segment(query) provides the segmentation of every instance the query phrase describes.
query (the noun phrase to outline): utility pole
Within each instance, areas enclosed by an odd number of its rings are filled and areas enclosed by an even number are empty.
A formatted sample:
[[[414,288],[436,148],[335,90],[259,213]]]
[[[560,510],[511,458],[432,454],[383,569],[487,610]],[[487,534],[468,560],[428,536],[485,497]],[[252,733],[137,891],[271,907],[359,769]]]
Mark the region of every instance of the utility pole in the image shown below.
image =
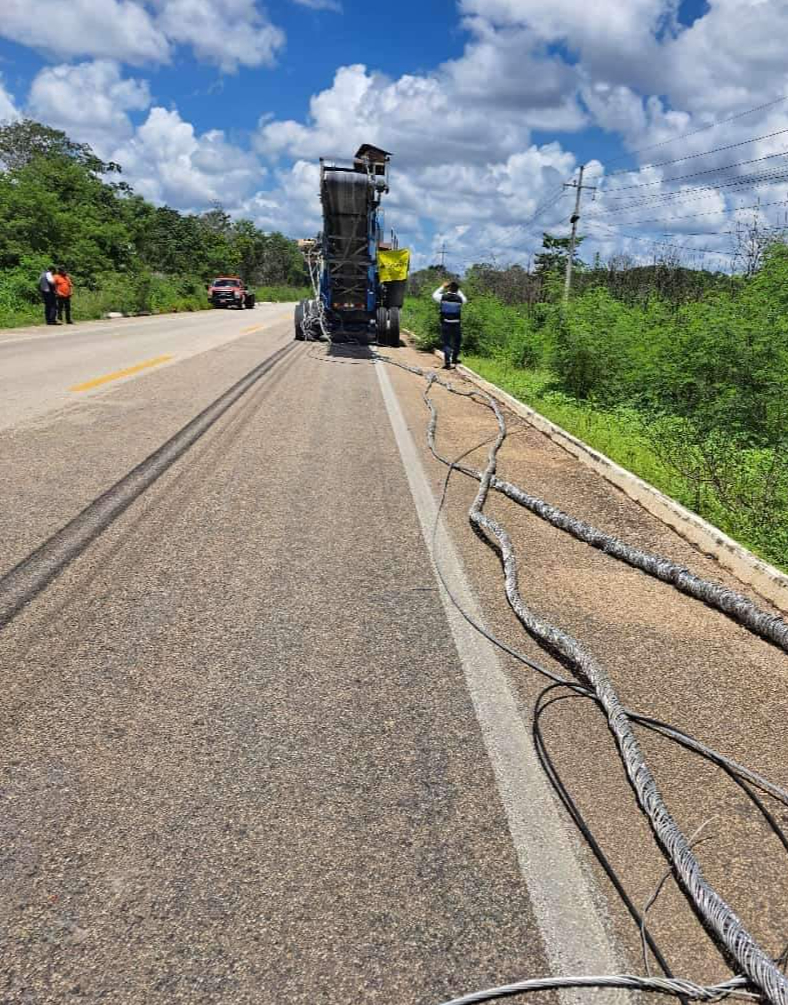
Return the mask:
[[[577,232],[577,225],[580,218],[580,209],[581,197],[583,190],[596,191],[596,187],[583,185],[583,181],[585,165],[580,165],[579,172],[579,180],[564,184],[564,188],[576,188],[576,197],[574,211],[570,221],[572,226],[568,257],[566,267],[564,295],[564,302],[568,301],[571,288],[573,261],[576,244]]]
[[[445,263],[445,254],[446,250],[445,246],[445,242],[443,242],[440,252],[439,251],[440,257],[440,265],[443,270]]]

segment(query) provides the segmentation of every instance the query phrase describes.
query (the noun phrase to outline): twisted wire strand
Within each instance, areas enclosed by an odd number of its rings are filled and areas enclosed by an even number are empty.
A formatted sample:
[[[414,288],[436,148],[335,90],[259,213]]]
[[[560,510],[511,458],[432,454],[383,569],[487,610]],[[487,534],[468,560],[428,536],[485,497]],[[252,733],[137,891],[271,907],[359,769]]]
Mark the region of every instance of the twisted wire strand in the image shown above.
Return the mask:
[[[479,488],[469,511],[469,519],[478,529],[496,540],[501,552],[507,600],[521,623],[531,635],[564,657],[591,687],[604,710],[624,763],[629,780],[659,842],[675,866],[681,882],[697,909],[716,933],[743,970],[775,1005],[788,1005],[788,982],[772,960],[748,932],[734,911],[707,881],[686,837],[670,814],[645,759],[630,723],[629,717],[603,667],[585,647],[565,631],[538,617],[524,602],[519,591],[517,558],[510,536],[500,523],[483,512],[496,471],[498,453],[506,437],[506,423],[500,408],[494,398],[479,395],[494,413],[498,427],[498,433],[489,451],[487,464],[481,474]],[[432,408],[428,434],[433,440],[437,421],[436,413]],[[433,373],[427,378],[426,399],[438,375]]]
[[[322,256],[308,253],[305,257],[309,271],[310,279],[314,295],[314,299],[306,301],[304,317],[302,323],[305,340],[310,341],[324,339],[330,339],[330,335],[325,318],[325,305],[320,295],[319,282],[319,277],[322,266]],[[320,332],[320,336],[316,336],[316,328]]]
[[[451,392],[483,402],[495,415],[498,431],[488,454],[487,464],[479,477],[479,488],[469,511],[469,519],[479,530],[496,540],[501,552],[507,600],[521,623],[531,635],[562,656],[585,680],[604,711],[640,806],[648,818],[657,839],[674,865],[683,887],[699,912],[739,964],[742,970],[775,1005],[788,1005],[788,980],[749,933],[735,912],[707,881],[686,837],[673,819],[661,795],[631,726],[629,712],[621,703],[605,670],[585,647],[563,630],[539,618],[523,601],[519,591],[517,559],[511,539],[506,530],[483,510],[496,476],[497,456],[506,437],[506,423],[500,407],[494,399],[477,391],[462,391],[441,380],[434,371],[428,372],[396,363],[428,379],[423,397],[430,410],[427,435],[430,448],[436,456],[435,439],[437,412],[429,396],[436,382]],[[785,637],[775,630],[781,620],[762,613],[745,598],[716,584],[708,584],[677,566],[684,576],[671,574],[670,563],[652,556],[655,562],[647,563],[652,575],[663,573],[667,581],[697,589],[710,587],[710,596],[721,609],[735,617],[744,611],[756,632],[776,636],[785,649]],[[627,547],[620,541],[613,551],[623,556]],[[588,536],[602,544],[602,531]],[[729,593],[745,603],[730,602]],[[568,527],[569,516],[562,514]],[[585,524],[587,531],[596,530]]]
[[[685,567],[662,556],[633,547],[617,537],[572,516],[539,498],[531,495],[512,484],[494,477],[492,487],[557,528],[623,562],[673,586],[680,591],[718,609],[731,617],[760,637],[769,640],[788,653],[788,623],[778,615],[764,611],[742,594],[721,584],[706,580],[692,573]],[[462,472],[477,479],[478,473],[463,466]]]
[[[677,588],[740,622],[757,636],[785,648],[785,637],[788,627],[783,619],[763,611],[745,596],[718,583],[701,579],[685,568],[664,558],[633,547],[617,538],[567,514],[555,507],[494,476],[491,481],[491,486],[559,529]],[[625,709],[630,717],[698,753],[712,759],[728,772],[750,783],[788,806],[788,792],[753,770],[722,754],[675,726],[631,710]],[[437,411],[425,390],[423,398],[431,413],[427,431],[428,447],[435,458],[447,466],[477,480],[481,479],[481,473],[456,461],[450,461],[438,452],[436,443]],[[429,384],[437,383],[451,393],[473,398],[489,407],[482,392],[461,390],[433,374],[401,363],[387,360],[395,365],[427,377]],[[592,694],[589,690],[552,673],[516,651],[508,649],[510,655],[558,683],[568,684],[583,693]],[[473,627],[496,643],[481,627],[473,623]]]
[[[728,615],[759,637],[770,641],[788,653],[788,623],[780,616],[763,610],[741,593],[716,582],[699,577],[685,567],[662,556],[635,547],[615,536],[571,515],[493,474],[489,486],[560,530],[629,565]],[[435,372],[401,363],[382,356],[387,362],[428,379],[427,391],[436,382],[451,393],[474,398],[494,412],[493,400],[478,390],[468,391],[459,389],[439,378]],[[452,463],[440,454],[434,441],[438,415],[424,396],[431,413],[427,433],[428,446],[435,457],[445,465]],[[482,472],[457,462],[453,467],[470,478],[481,480]]]
[[[739,978],[716,985],[704,986],[684,979],[649,977],[622,974],[612,975],[571,976],[560,978],[535,978],[483,990],[446,1001],[442,1005],[469,1005],[522,994],[528,992],[577,988],[621,988],[636,991],[660,993],[697,1001],[714,1002],[727,997],[745,998],[751,1000],[758,997],[747,990],[745,983]]]

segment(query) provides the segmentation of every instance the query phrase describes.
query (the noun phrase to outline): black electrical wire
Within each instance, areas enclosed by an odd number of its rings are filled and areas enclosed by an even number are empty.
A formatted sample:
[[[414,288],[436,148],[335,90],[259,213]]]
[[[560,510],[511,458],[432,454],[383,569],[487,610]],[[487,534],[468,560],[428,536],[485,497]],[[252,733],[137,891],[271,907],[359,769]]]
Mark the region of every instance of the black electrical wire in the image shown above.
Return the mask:
[[[788,205],[788,196],[784,199],[763,203],[757,203],[752,205],[707,211],[676,216],[662,217],[630,222],[644,223],[663,223],[678,220],[691,219],[703,216],[723,215],[724,216],[750,210],[758,210],[776,205],[784,206]]]
[[[656,149],[677,141],[691,137],[738,119],[773,106],[787,100],[788,96],[783,96],[767,103],[757,106],[710,124],[679,135],[629,152],[609,160],[608,163],[616,163],[621,160],[636,156],[641,153]]]
[[[521,226],[526,227],[531,225],[545,212],[557,203],[564,196],[564,188],[562,183],[556,195],[550,196],[537,208],[532,216]]]
[[[588,227],[603,228],[616,236],[625,237],[638,242],[645,243],[668,250],[687,251],[702,254],[709,254],[733,259],[737,256],[730,252],[720,251],[708,248],[699,248],[692,245],[681,245],[665,241],[658,241],[633,233],[615,228],[596,220],[588,220]],[[706,237],[715,236],[709,233],[694,235],[681,235],[685,236],[699,236]]]
[[[562,781],[548,752],[539,723],[541,717],[551,705],[569,697],[584,697],[599,705],[599,699],[591,690],[578,682],[562,678],[509,646],[476,622],[455,597],[448,584],[439,563],[436,549],[438,525],[447,497],[450,480],[455,470],[463,471],[458,466],[463,459],[495,438],[490,436],[466,450],[452,461],[439,457],[442,462],[448,466],[433,526],[432,547],[433,560],[440,580],[455,608],[472,627],[495,646],[553,681],[538,696],[535,705],[532,731],[538,759],[548,779],[612,884],[643,936],[666,977],[674,977],[665,957],[650,932],[641,913],[628,894],[622,882]],[[687,734],[657,719],[630,711],[630,717],[640,724],[669,738],[722,768],[729,777],[738,784],[756,806],[788,852],[788,839],[773,816],[749,785],[710,750],[699,751],[681,740],[692,740]],[[545,703],[544,699],[552,690],[568,688],[573,694],[560,696]],[[677,734],[670,737],[664,730]],[[490,548],[495,546],[485,538]]]
[[[611,172],[609,177],[625,174],[637,174],[647,169],[668,166],[677,163],[708,156],[712,154],[738,148],[756,142],[788,133],[788,128],[750,138],[739,142],[718,147],[705,151],[662,162],[657,162],[644,165],[637,169],[624,169]]]
[[[538,696],[535,704],[532,732],[538,759],[559,798],[564,805],[638,926],[666,976],[672,977],[655,949],[642,915],[625,892],[615,871],[584,819],[576,803],[563,782],[548,751],[542,731],[540,720],[550,706],[575,697],[589,699],[599,706],[598,700],[594,694],[581,686],[550,684]],[[756,807],[787,853],[788,838],[778,822],[751,786],[709,750],[702,752],[684,743],[680,731],[653,717],[632,713],[631,718],[640,725],[666,738],[664,729],[680,734],[669,737],[686,749],[709,761],[724,772],[745,794]],[[566,687],[573,692],[546,700],[548,693]]]
[[[605,190],[606,194],[616,194],[620,192],[651,187],[668,183],[672,183],[702,176],[721,173],[730,169],[749,165],[781,157],[788,157],[788,148],[781,151],[755,158],[730,163],[719,167],[706,169],[668,178],[661,178],[653,181],[640,183],[635,185],[619,186]]]
[[[595,698],[590,691],[571,688],[576,693],[545,699],[552,692],[568,685],[550,684],[538,695],[534,707],[532,727],[532,736],[538,760],[548,780],[615,889],[626,908],[642,933],[654,957],[667,978],[675,977],[666,959],[645,923],[645,919],[626,890],[620,878],[599,844],[576,803],[563,783],[545,744],[540,722],[541,718],[552,705],[572,697]],[[681,998],[683,1005],[687,1005],[687,999]]]
[[[707,198],[710,193],[721,192],[726,189],[737,188],[746,190],[769,186],[788,181],[788,168],[754,175],[747,175],[716,185],[702,185],[662,192],[622,202],[605,203],[601,208],[605,215],[613,215],[640,208],[658,208],[663,205],[672,205],[678,202],[691,201],[701,198]]]

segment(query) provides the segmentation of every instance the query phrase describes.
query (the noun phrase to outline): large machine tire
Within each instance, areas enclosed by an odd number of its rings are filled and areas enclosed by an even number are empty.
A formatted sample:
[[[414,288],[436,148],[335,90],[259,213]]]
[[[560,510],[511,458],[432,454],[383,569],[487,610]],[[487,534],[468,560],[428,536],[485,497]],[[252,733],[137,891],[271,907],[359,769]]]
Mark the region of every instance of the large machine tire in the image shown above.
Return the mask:
[[[295,336],[295,340],[305,340],[305,335],[303,327],[304,309],[304,304],[302,300],[296,305],[294,314]]]
[[[389,335],[388,330],[389,313],[385,307],[378,307],[376,313],[376,339],[379,346],[388,345],[388,339]]]
[[[400,343],[400,311],[398,307],[393,307],[388,310],[389,319],[388,330],[388,344],[393,347],[399,347]]]

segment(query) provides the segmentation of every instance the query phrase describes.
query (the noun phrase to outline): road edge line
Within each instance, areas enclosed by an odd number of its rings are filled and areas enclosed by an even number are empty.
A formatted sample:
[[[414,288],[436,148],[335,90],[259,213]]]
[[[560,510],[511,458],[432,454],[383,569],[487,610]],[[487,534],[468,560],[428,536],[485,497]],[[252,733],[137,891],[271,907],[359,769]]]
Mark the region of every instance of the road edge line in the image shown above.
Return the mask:
[[[525,719],[496,649],[467,623],[451,601],[439,579],[432,555],[431,540],[438,507],[413,439],[405,421],[384,363],[375,366],[387,413],[404,468],[439,591],[493,772],[521,873],[526,884],[543,943],[544,952],[554,974],[626,972],[621,950],[607,930],[598,902],[580,858],[574,835],[568,828],[537,759]],[[478,604],[442,516],[438,525],[442,569],[450,588],[470,616],[481,625],[485,624]],[[582,1003],[585,996],[569,989],[558,994],[562,1003]],[[611,992],[606,1001],[623,1003],[626,997],[620,992]]]

